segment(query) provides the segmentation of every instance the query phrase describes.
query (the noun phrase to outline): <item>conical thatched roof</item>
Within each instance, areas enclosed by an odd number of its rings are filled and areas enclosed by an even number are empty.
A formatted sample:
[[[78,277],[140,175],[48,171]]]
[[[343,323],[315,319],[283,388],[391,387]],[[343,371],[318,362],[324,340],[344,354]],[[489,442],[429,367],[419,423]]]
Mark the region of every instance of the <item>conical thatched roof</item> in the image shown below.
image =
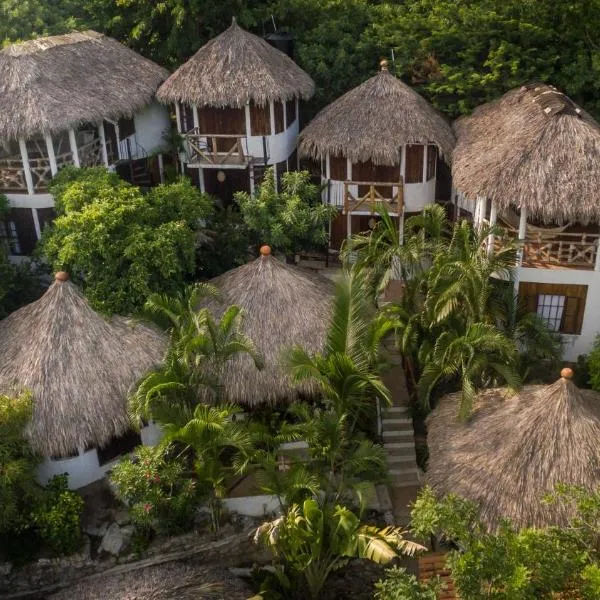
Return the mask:
[[[466,423],[457,422],[458,393],[446,396],[428,419],[429,460],[427,481],[439,495],[454,493],[479,503],[481,519],[491,529],[495,529],[502,518],[508,518],[516,527],[565,525],[567,516],[560,508],[542,503],[541,499],[559,483],[578,485],[593,490],[600,484],[600,393],[578,389],[570,379],[572,371],[566,368],[557,382],[551,385],[526,386],[515,396],[508,398],[504,389],[492,389],[480,394],[472,418]]]
[[[141,56],[113,39],[92,31],[87,31],[37,39],[12,45],[0,50],[0,138],[10,139],[66,130],[84,123],[131,116],[153,100],[158,87],[168,76],[168,71]]]
[[[92,310],[78,288],[61,274],[57,274],[57,279],[40,299],[16,311],[0,322],[0,387],[4,392],[26,388],[32,391],[34,403],[33,417],[29,431],[30,440],[35,449],[46,456],[63,456],[88,445],[103,446],[112,436],[121,434],[130,428],[127,412],[127,394],[130,387],[148,370],[161,361],[166,344],[164,337],[144,325],[134,325],[119,316],[107,321]]]
[[[265,367],[259,372],[250,357],[239,355],[229,363],[223,380],[225,397],[229,400],[247,405],[254,405],[298,398],[298,393],[312,393],[316,389],[309,383],[294,385],[282,363],[282,354],[295,345],[300,345],[310,352],[322,351],[325,341],[332,305],[334,286],[329,280],[273,258],[270,254],[263,254],[260,258],[248,264],[235,268],[212,280],[220,293],[220,300],[208,300],[204,303],[214,314],[219,315],[231,304],[239,305],[244,311],[243,330],[252,340],[265,359]]]
[[[455,142],[454,135],[450,126],[442,115],[422,97],[408,86],[388,72],[384,62],[382,70],[376,75],[357,87],[351,90],[321,111],[299,135],[299,155],[321,160],[328,154],[348,157],[354,162],[371,160],[374,164],[395,165],[400,163],[401,149],[404,144],[435,144],[443,156],[449,161]]]
[[[600,126],[592,117],[564,95],[551,86],[543,84],[533,84],[510,91],[500,99],[477,108],[471,116],[461,118],[454,124],[458,141],[454,152],[452,173],[454,187],[473,200],[479,195],[494,200],[500,208],[525,206],[532,215],[547,222],[600,221]]]
[[[261,106],[271,101],[287,101],[297,96],[306,99],[314,94],[314,81],[292,59],[263,40],[239,27],[234,19],[232,25],[224,32],[206,44],[189,60],[173,73],[159,89],[158,98],[165,103],[181,102],[201,106],[230,107],[243,107],[249,100]]]

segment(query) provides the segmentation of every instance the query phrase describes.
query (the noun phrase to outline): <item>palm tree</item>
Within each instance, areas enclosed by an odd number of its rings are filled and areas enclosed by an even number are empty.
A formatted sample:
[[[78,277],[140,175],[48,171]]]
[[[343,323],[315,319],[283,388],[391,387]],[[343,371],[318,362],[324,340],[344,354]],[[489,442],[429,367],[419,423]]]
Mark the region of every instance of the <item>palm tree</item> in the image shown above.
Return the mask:
[[[221,401],[223,396],[221,381],[224,367],[231,358],[240,353],[248,353],[259,370],[263,365],[263,361],[254,344],[241,330],[242,310],[234,305],[227,308],[218,322],[207,309],[197,309],[198,300],[204,295],[214,293],[214,288],[201,284],[187,288],[183,295],[173,298],[153,294],[145,305],[146,315],[152,315],[156,324],[165,328],[170,337],[170,343],[162,366],[151,371],[140,381],[136,390],[130,399],[130,411],[134,422],[151,418],[159,422],[174,422],[185,423],[201,398],[212,398],[216,401]]]
[[[242,411],[234,405],[210,406],[200,404],[195,407],[190,419],[182,426],[178,423],[163,423],[165,445],[176,441],[184,446],[184,451],[188,449],[192,452],[196,477],[200,485],[208,488],[208,502],[213,530],[218,531],[220,520],[220,503],[226,492],[225,480],[228,473],[235,471],[233,465],[237,456],[251,455],[253,448],[252,439],[245,423],[236,421],[234,416]]]
[[[284,515],[270,522],[264,523],[256,530],[254,540],[268,547],[283,564],[279,569],[278,580],[299,598],[305,598],[306,591],[313,600],[318,597],[329,575],[347,563],[350,558],[357,557],[367,559],[380,564],[386,564],[401,555],[413,555],[416,551],[426,550],[423,546],[405,539],[403,530],[393,527],[379,528],[362,524],[357,516],[344,506],[330,504],[320,505],[315,499],[307,499],[302,506],[295,505]]]

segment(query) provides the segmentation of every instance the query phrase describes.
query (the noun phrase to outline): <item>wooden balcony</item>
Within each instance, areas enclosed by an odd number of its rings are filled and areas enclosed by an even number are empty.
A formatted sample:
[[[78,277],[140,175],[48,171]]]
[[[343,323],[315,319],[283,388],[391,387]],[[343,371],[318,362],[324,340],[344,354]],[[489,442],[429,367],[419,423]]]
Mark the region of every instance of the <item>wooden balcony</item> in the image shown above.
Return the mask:
[[[344,181],[344,197],[343,210],[344,214],[350,214],[356,212],[368,212],[375,213],[382,205],[386,205],[388,212],[398,214],[401,212],[403,205],[403,182],[378,182]]]
[[[520,242],[523,251],[522,262],[522,267],[556,269],[600,270],[600,259],[599,254],[600,234],[584,232],[580,233],[574,232],[528,232],[525,239]],[[516,239],[517,235],[514,231],[504,230],[503,236],[496,240],[496,244],[501,244],[504,239]]]
[[[245,136],[232,134],[233,135],[210,134],[200,133],[198,128],[194,128],[184,135],[187,158],[189,164],[196,164],[207,167],[230,166],[246,167],[249,164],[250,158],[244,149]]]

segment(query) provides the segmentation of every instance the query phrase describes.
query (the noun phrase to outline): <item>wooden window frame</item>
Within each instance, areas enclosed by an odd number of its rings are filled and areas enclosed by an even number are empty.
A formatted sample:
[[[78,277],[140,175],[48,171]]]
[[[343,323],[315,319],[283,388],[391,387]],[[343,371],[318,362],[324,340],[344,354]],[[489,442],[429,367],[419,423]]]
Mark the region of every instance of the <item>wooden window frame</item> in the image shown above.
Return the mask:
[[[425,148],[424,144],[409,144],[405,146],[406,159],[405,162],[405,169],[404,182],[407,184],[423,183],[423,171]]]

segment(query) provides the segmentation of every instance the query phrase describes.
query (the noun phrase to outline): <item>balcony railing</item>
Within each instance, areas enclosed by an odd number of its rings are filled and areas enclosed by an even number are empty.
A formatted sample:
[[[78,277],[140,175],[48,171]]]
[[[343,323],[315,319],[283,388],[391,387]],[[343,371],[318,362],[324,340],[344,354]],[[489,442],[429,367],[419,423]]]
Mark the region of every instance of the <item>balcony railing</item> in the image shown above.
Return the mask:
[[[201,165],[227,166],[238,165],[244,166],[249,164],[250,157],[243,147],[246,140],[245,136],[232,134],[231,135],[211,134],[201,134],[197,127],[184,134],[187,157],[189,163],[197,163]]]
[[[403,203],[403,184],[398,182],[376,182],[344,181],[344,213],[350,213],[360,211],[367,211],[374,212],[382,205],[387,205],[388,211],[397,213],[402,209]]]
[[[569,268],[587,270],[600,269],[599,256],[600,234],[592,233],[562,232],[558,233],[534,232],[528,232],[525,239],[521,243],[523,252],[522,259],[522,266],[537,268]],[[508,238],[516,239],[517,235],[514,231],[505,230],[504,235]],[[497,243],[503,243],[501,238]]]

